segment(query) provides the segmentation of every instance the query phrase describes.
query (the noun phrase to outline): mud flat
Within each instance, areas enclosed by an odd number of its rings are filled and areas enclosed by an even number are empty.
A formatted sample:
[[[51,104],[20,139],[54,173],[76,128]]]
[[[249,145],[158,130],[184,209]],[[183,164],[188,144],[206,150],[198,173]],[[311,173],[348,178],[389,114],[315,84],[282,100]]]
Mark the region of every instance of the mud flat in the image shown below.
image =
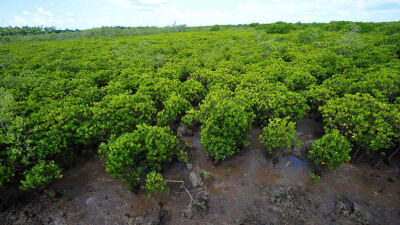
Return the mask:
[[[252,144],[237,155],[224,161],[217,165],[210,161],[200,143],[199,131],[195,131],[193,136],[183,138],[182,141],[190,143],[192,147],[189,153],[189,164],[176,163],[167,168],[164,172],[166,179],[185,183],[169,183],[170,193],[162,193],[148,200],[143,192],[134,193],[128,190],[122,181],[113,179],[106,173],[100,160],[93,158],[82,164],[66,171],[63,178],[52,187],[55,194],[52,199],[44,194],[30,197],[25,201],[12,204],[0,214],[0,224],[174,224],[327,224],[400,224],[400,171],[398,167],[388,167],[383,164],[377,169],[362,163],[345,165],[336,171],[327,172],[317,184],[311,184],[309,175],[312,171],[311,165],[304,156],[307,146],[295,150],[292,155],[285,156],[275,165],[264,157],[263,148],[257,138],[262,130],[254,128],[249,135]],[[316,121],[306,118],[299,123],[296,136],[308,145],[322,134],[322,129]],[[197,201],[198,205],[188,207],[192,197]],[[186,189],[191,195],[187,194]]]

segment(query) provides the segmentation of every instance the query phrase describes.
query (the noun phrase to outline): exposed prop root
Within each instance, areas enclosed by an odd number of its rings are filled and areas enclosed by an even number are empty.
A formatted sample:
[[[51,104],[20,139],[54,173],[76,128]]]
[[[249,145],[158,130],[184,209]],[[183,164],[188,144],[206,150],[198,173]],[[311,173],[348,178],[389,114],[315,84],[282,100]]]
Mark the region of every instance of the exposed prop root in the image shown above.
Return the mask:
[[[357,148],[357,149],[353,156],[352,155],[352,160],[350,161],[354,162],[358,162],[359,158],[356,158],[357,155],[360,150],[360,148]]]
[[[400,150],[400,146],[389,156],[388,161],[391,162],[393,156],[397,154]]]

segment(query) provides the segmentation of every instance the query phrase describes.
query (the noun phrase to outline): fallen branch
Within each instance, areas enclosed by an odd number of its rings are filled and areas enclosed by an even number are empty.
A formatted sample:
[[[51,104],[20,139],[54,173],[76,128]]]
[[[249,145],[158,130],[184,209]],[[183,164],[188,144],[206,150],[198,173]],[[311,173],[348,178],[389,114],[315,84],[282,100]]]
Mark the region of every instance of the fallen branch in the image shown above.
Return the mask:
[[[192,196],[185,186],[185,182],[181,180],[165,180],[165,182],[170,183],[181,183],[181,187],[179,188],[183,188],[185,191],[189,196],[191,200],[190,204],[191,204],[195,201],[194,200]]]

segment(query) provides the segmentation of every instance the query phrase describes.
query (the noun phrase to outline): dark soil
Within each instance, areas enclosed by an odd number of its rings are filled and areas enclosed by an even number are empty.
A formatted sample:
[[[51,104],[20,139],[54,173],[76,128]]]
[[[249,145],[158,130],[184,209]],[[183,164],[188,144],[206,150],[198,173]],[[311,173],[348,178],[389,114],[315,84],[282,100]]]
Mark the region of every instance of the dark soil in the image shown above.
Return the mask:
[[[93,224],[97,225],[108,224],[164,224],[181,225],[192,224],[308,224],[400,224],[400,171],[398,167],[388,167],[383,164],[375,170],[370,165],[361,163],[345,165],[336,171],[325,171],[321,180],[315,185],[311,184],[309,175],[312,171],[311,163],[306,161],[307,146],[294,150],[292,155],[284,156],[275,165],[264,157],[262,146],[257,139],[261,129],[254,129],[249,133],[251,145],[235,156],[216,165],[208,158],[200,144],[199,132],[195,130],[192,137],[182,137],[182,142],[190,142],[193,147],[189,152],[189,164],[176,163],[163,172],[167,180],[183,181],[185,184],[168,182],[169,193],[162,193],[150,199],[146,198],[143,192],[135,193],[128,190],[121,180],[115,180],[105,173],[101,160],[94,158],[65,172],[64,177],[52,187],[55,196],[51,198],[44,194],[25,196],[24,200],[18,199],[0,214],[0,224]],[[312,141],[320,137],[323,131],[319,123],[310,118],[306,118],[299,123],[296,136],[311,147]],[[191,200],[185,189],[193,196],[196,204],[190,205]]]

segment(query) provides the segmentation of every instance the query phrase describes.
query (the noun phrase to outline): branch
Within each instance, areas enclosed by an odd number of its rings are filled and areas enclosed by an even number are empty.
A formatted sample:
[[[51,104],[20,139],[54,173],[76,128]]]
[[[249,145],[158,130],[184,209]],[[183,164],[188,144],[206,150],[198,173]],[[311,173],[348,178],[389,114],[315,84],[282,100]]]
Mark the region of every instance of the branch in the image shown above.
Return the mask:
[[[192,202],[194,201],[192,196],[185,186],[185,182],[181,180],[165,180],[165,182],[172,183],[181,183],[181,187],[179,188],[183,188],[189,196],[191,200],[190,204],[194,203]]]

